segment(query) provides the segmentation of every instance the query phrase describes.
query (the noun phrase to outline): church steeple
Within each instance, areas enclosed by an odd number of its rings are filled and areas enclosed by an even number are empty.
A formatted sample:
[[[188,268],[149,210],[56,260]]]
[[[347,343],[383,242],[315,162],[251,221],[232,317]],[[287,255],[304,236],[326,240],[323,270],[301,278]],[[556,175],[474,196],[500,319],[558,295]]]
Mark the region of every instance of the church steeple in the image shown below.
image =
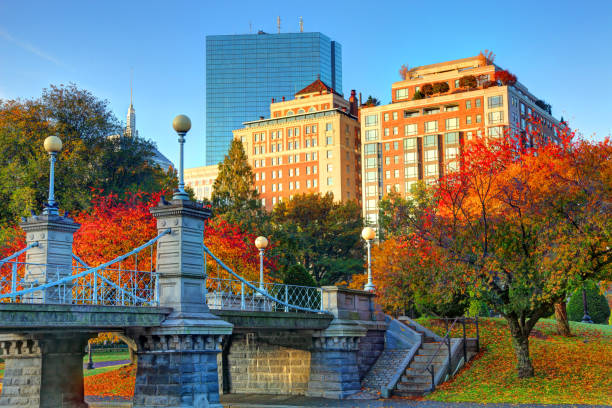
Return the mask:
[[[136,120],[135,111],[133,105],[133,96],[132,77],[130,80],[130,106],[128,110],[127,117],[127,125],[125,131],[125,136],[130,137],[135,137],[139,135],[136,129]]]

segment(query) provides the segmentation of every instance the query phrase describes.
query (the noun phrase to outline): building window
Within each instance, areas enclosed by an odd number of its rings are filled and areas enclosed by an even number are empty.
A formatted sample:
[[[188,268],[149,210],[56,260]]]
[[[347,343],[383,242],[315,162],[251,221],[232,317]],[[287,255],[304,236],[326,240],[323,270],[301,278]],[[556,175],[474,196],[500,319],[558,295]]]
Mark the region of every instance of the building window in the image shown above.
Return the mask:
[[[313,186],[316,187],[317,187],[318,183],[318,181],[319,180],[315,179],[313,181]]]
[[[390,114],[386,113],[384,115],[384,120],[386,123],[389,119],[389,115]]]
[[[437,132],[438,130],[438,122],[436,121],[427,121],[429,122],[425,122],[425,133]]]
[[[417,152],[406,152],[404,155],[404,160],[405,164],[413,164],[417,162]]]
[[[440,109],[438,108],[427,108],[425,109],[424,110],[424,115],[431,115],[440,113]]]
[[[385,128],[384,131],[384,136],[389,136],[390,132],[389,134],[389,128]]]
[[[290,190],[293,190],[294,189],[294,185],[293,182],[290,182],[289,185]]]
[[[446,120],[446,125],[445,123],[446,129],[447,130],[454,130],[459,129],[459,118],[449,118],[447,119]]]
[[[394,151],[395,149],[396,151],[399,147],[399,143],[398,141],[394,141],[393,144]]]
[[[492,108],[501,107],[503,106],[503,97],[502,95],[498,95],[496,96],[492,96],[488,97],[488,108]]]
[[[455,158],[458,156],[459,150],[457,147],[449,147],[445,149],[445,158],[446,160],[450,160]]]
[[[481,123],[482,119],[480,114],[477,114],[476,117],[476,123]]]
[[[385,151],[389,151],[390,149],[390,142],[389,144],[388,142],[384,144]]]
[[[437,135],[429,135],[424,137],[424,147],[430,147],[437,146]]]
[[[327,164],[327,172],[329,172],[333,171],[333,167],[332,164]]]
[[[409,89],[407,88],[403,88],[405,89],[397,89],[396,92],[396,99],[407,99],[409,96]]]
[[[333,157],[332,151],[331,150],[327,150],[326,153],[326,157],[329,159]]]
[[[438,160],[438,150],[436,149],[432,150],[426,150],[425,153],[425,160],[428,161],[434,161]]]
[[[366,168],[376,168],[377,166],[377,158],[366,158]]]
[[[418,131],[418,125],[416,124],[408,124],[404,126],[405,134],[407,136],[416,135]]]
[[[305,129],[305,134],[310,134],[310,126],[306,126]]]
[[[430,165],[426,165],[424,170],[425,176],[437,176],[438,172],[438,164],[428,164]]]
[[[298,189],[300,188],[300,181],[296,181],[295,184],[295,188]]]
[[[294,128],[294,136],[299,136],[300,134],[300,128]]]
[[[366,115],[365,118],[365,126],[373,126],[378,124],[378,115]]]
[[[451,161],[453,162],[449,162],[446,167],[448,172],[455,172],[459,170],[459,162],[457,161]]]
[[[326,145],[329,145],[333,144],[333,137],[331,136],[327,136],[326,139]]]
[[[392,112],[392,114],[393,120],[397,120],[398,118],[398,113],[396,112]]]
[[[376,201],[375,199],[371,199],[366,201],[366,209],[369,210],[376,210]]]
[[[482,99],[479,98],[475,99],[475,106],[476,108],[480,108],[481,106],[481,100]]]
[[[371,172],[366,172],[366,182],[375,182],[377,178],[377,172],[375,172],[369,171]]]
[[[417,145],[417,139],[415,138],[407,138],[403,140],[404,150],[408,150],[415,149]]]
[[[471,100],[466,100],[466,109],[471,109],[472,105],[471,107]]]
[[[313,174],[317,174],[318,168],[317,164],[316,166],[315,164],[313,167]]]
[[[311,174],[311,168],[312,167],[308,166],[306,168],[306,174],[309,175]]]
[[[390,179],[391,175],[391,174],[390,170],[386,170],[385,173],[385,177],[386,179]]]
[[[416,111],[404,111],[404,118],[414,117],[419,116],[419,112],[418,110]]]
[[[405,178],[414,178],[418,177],[417,167],[415,166],[408,166],[410,167],[405,167],[404,171],[405,173]]]
[[[365,131],[366,141],[369,141],[378,140],[378,129],[370,129],[372,130],[367,130]]]
[[[377,186],[373,185],[369,185],[371,186],[367,186],[366,191],[366,195],[369,196],[373,196],[377,195]]]
[[[289,171],[289,177],[293,177],[294,173],[293,168],[290,168]]]
[[[503,111],[496,111],[492,112],[489,112],[488,115],[488,119],[490,124],[502,123],[503,121]]]
[[[333,184],[333,179],[332,177],[328,177],[327,180],[327,184],[328,186],[332,186]]]
[[[261,192],[264,193],[265,193],[265,185],[262,185],[261,188]]]
[[[394,172],[394,178],[399,178],[399,169],[395,169]]]
[[[293,129],[289,128],[287,131],[287,135],[288,137],[292,137],[293,135]]]
[[[454,81],[454,86],[455,88],[459,88],[460,87],[459,85],[459,81],[458,79]]]
[[[332,123],[326,123],[326,131],[332,131]]]
[[[458,111],[459,110],[459,106],[457,105],[454,105],[450,106],[446,106],[445,109],[446,112]]]
[[[445,144],[455,144],[459,143],[459,132],[453,132],[445,134]]]
[[[466,124],[472,124],[472,118],[471,116],[467,116],[466,119]]]
[[[498,138],[503,136],[503,126],[497,126],[493,127],[487,128],[487,135],[490,137]]]
[[[399,164],[399,157],[400,156],[396,155],[394,157],[394,164]]]
[[[307,188],[311,188],[311,180],[307,180]]]
[[[388,157],[385,157],[385,163],[386,165],[390,165],[390,156],[386,156]]]
[[[396,126],[397,127],[393,127],[393,135],[398,135],[398,127]]]
[[[413,188],[417,183],[416,181],[409,181],[405,182],[405,189],[406,193],[411,193]]]
[[[312,132],[315,133],[317,132],[317,125],[313,125],[312,128]]]
[[[365,155],[376,154],[377,150],[377,144],[373,143],[368,143],[370,144],[365,144],[364,149],[364,153]]]

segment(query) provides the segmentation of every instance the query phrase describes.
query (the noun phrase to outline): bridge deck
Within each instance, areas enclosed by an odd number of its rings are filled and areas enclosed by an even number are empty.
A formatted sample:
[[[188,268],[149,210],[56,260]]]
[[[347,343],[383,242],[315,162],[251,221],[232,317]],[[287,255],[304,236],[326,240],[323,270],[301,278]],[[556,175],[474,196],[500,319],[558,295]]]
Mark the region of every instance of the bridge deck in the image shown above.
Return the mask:
[[[254,329],[259,330],[322,330],[328,327],[334,316],[330,314],[283,312],[252,311],[230,310],[215,310],[211,309],[211,313],[234,325],[234,331]]]
[[[25,304],[14,303],[0,303],[0,333],[55,331],[59,329],[67,329],[97,332],[98,331],[121,329],[128,327],[151,327],[158,326],[173,309],[161,307],[104,306],[90,305]]]

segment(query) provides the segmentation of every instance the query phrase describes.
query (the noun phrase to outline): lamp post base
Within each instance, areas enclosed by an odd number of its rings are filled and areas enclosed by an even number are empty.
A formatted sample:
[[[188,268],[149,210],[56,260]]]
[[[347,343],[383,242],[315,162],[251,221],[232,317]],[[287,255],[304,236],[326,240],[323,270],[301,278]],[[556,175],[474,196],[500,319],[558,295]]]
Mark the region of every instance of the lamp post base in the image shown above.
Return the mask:
[[[375,285],[374,287],[373,283],[368,283],[364,286],[364,290],[366,291],[373,292],[375,291]]]
[[[588,314],[585,314],[582,319],[581,322],[582,323],[587,323],[592,324],[594,323],[591,318]]]

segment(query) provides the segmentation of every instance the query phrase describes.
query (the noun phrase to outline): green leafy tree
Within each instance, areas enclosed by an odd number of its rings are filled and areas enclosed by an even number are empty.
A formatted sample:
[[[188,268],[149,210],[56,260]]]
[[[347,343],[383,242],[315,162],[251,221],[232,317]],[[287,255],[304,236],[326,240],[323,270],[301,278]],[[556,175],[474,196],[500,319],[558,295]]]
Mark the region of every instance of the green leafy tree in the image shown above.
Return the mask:
[[[302,194],[294,196],[291,200],[280,202],[274,209],[271,216],[272,224],[271,239],[277,245],[275,249],[280,264],[286,267],[299,263],[305,267],[318,284],[330,284],[343,280],[347,280],[354,274],[362,271],[363,257],[363,250],[360,244],[360,233],[363,226],[360,207],[356,201],[341,203],[334,202],[332,193],[324,195],[316,194]]]
[[[599,324],[607,324],[608,319],[610,316],[610,308],[604,295],[600,291],[599,287],[592,281],[587,281],[583,284],[586,291],[587,307],[588,313],[594,323]],[[581,321],[584,315],[583,294],[583,288],[578,288],[573,293],[567,306],[567,313],[570,321]]]
[[[416,90],[413,96],[412,100],[419,100],[424,98],[424,94],[419,90]]]
[[[400,194],[394,191],[386,195],[379,202],[379,233],[382,239],[393,236],[406,236],[413,232],[415,223],[422,218],[426,209],[432,204],[433,200],[432,194],[423,182],[419,181],[417,184],[413,185],[410,196],[404,197]]]
[[[376,98],[371,95],[369,95],[364,105],[365,106],[369,107],[372,106],[379,106],[381,102],[380,101],[380,100]]]
[[[255,224],[261,221],[260,217],[265,216],[263,211],[257,190],[253,187],[254,183],[254,176],[242,144],[239,140],[233,140],[223,162],[219,163],[219,173],[213,185],[213,190],[211,198],[213,211],[228,222],[238,224],[250,231],[256,229]]]
[[[47,197],[49,170],[48,156],[43,148],[43,140],[54,133],[62,139],[63,145],[56,164],[56,197],[62,209],[73,211],[82,210],[89,207],[94,190],[120,194],[126,191],[157,191],[176,185],[176,177],[172,172],[166,173],[150,160],[153,149],[152,143],[140,138],[108,138],[108,136],[121,133],[123,127],[108,108],[108,102],[97,98],[89,92],[70,85],[53,86],[43,90],[41,98],[29,100],[0,100],[0,221],[11,224],[20,216],[25,215],[31,210],[40,211]]]

